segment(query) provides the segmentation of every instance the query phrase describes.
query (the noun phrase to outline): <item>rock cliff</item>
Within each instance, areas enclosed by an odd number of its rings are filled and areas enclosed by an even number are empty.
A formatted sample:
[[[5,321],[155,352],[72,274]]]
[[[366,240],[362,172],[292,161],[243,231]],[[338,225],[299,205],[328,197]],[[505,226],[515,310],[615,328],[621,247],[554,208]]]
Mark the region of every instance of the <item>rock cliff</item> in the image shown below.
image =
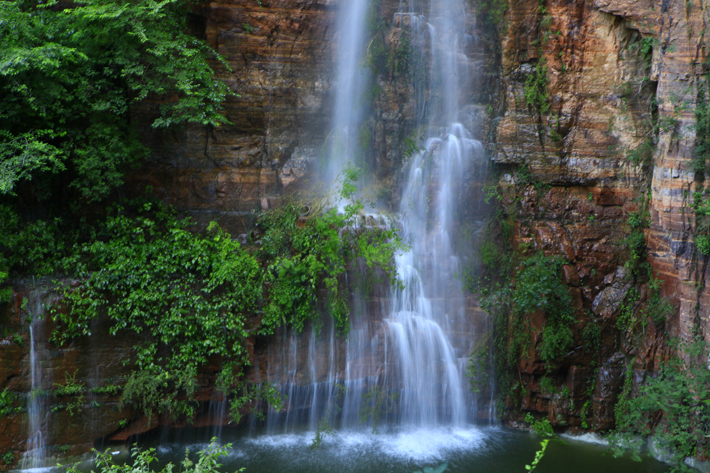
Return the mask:
[[[535,356],[519,363],[526,391],[521,408],[547,416],[553,424],[577,426],[589,419],[580,418],[585,389],[592,389],[591,427],[604,431],[614,426],[613,407],[628,369],[635,386],[656,369],[667,354],[666,338],[677,336],[688,340],[697,322],[708,335],[706,295],[704,284],[705,261],[692,242],[695,223],[690,195],[703,187],[692,167],[698,87],[704,81],[705,33],[708,18],[706,2],[602,1],[530,1],[510,3],[501,35],[502,114],[496,121],[494,160],[502,166],[501,185],[507,189],[503,206],[518,205],[514,243],[561,256],[569,263],[564,274],[576,301],[580,336],[584,318],[602,327],[599,351],[593,356],[584,352],[568,354],[559,370],[549,374]],[[651,217],[645,233],[647,256],[656,277],[662,281],[661,294],[671,300],[676,311],[662,326],[644,319],[642,334],[617,329],[623,310],[644,308],[650,297],[645,283],[634,289],[626,276],[625,264],[629,259],[629,236],[633,231],[632,215],[647,215]],[[527,169],[535,185],[520,182],[520,169]],[[531,96],[539,83],[545,100],[537,103]],[[540,387],[539,381],[551,375],[555,389]],[[571,396],[560,396],[566,386]],[[627,297],[633,289],[639,292],[633,297]]]

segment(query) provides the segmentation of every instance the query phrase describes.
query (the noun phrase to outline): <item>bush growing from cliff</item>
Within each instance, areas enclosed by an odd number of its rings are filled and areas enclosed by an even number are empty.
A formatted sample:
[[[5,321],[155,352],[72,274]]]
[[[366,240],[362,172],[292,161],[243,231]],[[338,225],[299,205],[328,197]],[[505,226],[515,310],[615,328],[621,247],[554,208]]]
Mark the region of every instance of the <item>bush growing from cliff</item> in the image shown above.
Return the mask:
[[[684,470],[683,460],[687,457],[706,457],[710,452],[710,371],[707,366],[710,346],[699,336],[691,343],[675,343],[673,347],[680,355],[673,356],[661,367],[657,376],[646,380],[645,384],[639,386],[639,395],[631,398],[632,379],[633,373],[631,369],[627,370],[625,388],[615,408],[617,430],[611,439],[619,454],[625,446],[633,445],[632,436],[636,434],[647,436],[652,435],[673,453],[676,464],[675,470]]]
[[[512,275],[500,275],[498,280],[489,282],[481,286],[481,305],[493,317],[493,341],[498,354],[495,359],[500,392],[513,395],[515,391],[516,380],[511,374],[516,368],[523,349],[529,345],[532,326],[532,314],[539,313],[544,316],[541,343],[537,348],[541,359],[550,367],[565,354],[574,342],[571,326],[575,321],[572,300],[567,287],[561,279],[561,268],[564,263],[561,259],[539,253],[518,262],[517,267]]]
[[[165,411],[190,418],[195,406],[189,402],[196,390],[198,370],[212,359],[221,360],[223,368],[218,381],[222,390],[229,394],[235,408],[240,409],[258,398],[277,400],[270,390],[244,390],[240,378],[250,358],[245,344],[247,338],[259,334],[272,334],[277,327],[289,326],[300,332],[310,319],[317,324],[319,290],[324,289],[327,296],[326,309],[342,334],[348,329],[346,291],[341,278],[350,263],[358,258],[369,270],[382,269],[393,281],[397,277],[391,258],[403,246],[394,229],[362,229],[355,224],[363,205],[355,199],[342,213],[332,210],[317,212],[309,219],[297,222],[299,205],[292,203],[259,218],[259,245],[244,247],[213,223],[205,234],[189,232],[189,220],[178,218],[172,209],[146,200],[138,200],[125,207],[115,206],[104,224],[96,231],[94,240],[78,244],[58,263],[68,273],[80,278],[81,286],[66,289],[63,308],[53,308],[53,318],[59,325],[52,338],[61,344],[79,336],[91,335],[92,320],[105,316],[111,321],[111,334],[118,335],[132,332],[139,342],[135,347],[135,369],[123,391],[124,400],[136,402],[146,415]],[[353,198],[356,173],[350,170],[343,179],[341,197]]]
[[[32,181],[32,187],[27,189],[34,199],[50,203],[74,194],[88,201],[100,200],[122,181],[124,169],[147,155],[147,150],[140,142],[130,115],[132,105],[147,99],[164,101],[160,111],[151,121],[154,128],[193,123],[213,126],[227,121],[220,113],[220,106],[230,92],[225,84],[215,79],[207,57],[221,58],[203,42],[187,34],[188,6],[180,0],[153,1],[89,0],[78,3],[40,2],[13,0],[0,2],[0,156],[0,195],[15,195],[20,184]]]
[[[567,287],[563,282],[560,276],[563,263],[561,259],[547,256],[539,253],[523,261],[514,279],[515,288],[512,293],[512,298],[514,306],[514,314],[519,322],[529,324],[529,315],[540,310],[546,317],[542,335],[542,342],[539,349],[541,358],[550,365],[563,356],[573,342],[573,335],[570,327],[575,321],[572,300]]]

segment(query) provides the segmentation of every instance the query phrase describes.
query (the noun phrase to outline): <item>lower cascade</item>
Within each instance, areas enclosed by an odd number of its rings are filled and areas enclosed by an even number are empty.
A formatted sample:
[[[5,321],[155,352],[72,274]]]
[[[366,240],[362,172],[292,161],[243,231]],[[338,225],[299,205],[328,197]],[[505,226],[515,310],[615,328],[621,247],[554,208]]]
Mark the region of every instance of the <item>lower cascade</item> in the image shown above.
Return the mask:
[[[328,427],[352,428],[366,422],[376,429],[378,424],[399,424],[414,427],[461,426],[475,419],[476,404],[465,376],[465,370],[475,337],[474,323],[466,319],[467,301],[462,288],[459,260],[454,253],[450,239],[454,223],[455,201],[462,185],[455,180],[466,173],[468,167],[485,165],[481,143],[471,138],[461,124],[454,124],[444,134],[428,141],[424,150],[412,157],[398,224],[410,249],[396,257],[397,274],[401,283],[373,301],[360,300],[351,316],[351,328],[345,343],[333,330],[317,335],[315,330],[308,336],[295,333],[286,333],[279,352],[270,354],[269,382],[280,386],[286,398],[285,414],[269,413],[269,432],[296,430],[304,419],[313,430]]]

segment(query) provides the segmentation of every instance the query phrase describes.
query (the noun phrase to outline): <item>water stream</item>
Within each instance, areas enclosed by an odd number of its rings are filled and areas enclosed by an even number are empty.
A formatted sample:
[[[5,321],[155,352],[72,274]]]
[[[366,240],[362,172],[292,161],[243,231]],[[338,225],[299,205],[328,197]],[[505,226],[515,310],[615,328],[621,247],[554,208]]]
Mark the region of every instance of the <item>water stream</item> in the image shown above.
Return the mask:
[[[46,335],[44,329],[44,308],[41,297],[42,291],[34,288],[29,295],[28,307],[32,318],[30,326],[30,356],[31,390],[28,401],[28,431],[27,450],[20,465],[23,470],[37,468],[46,466],[46,459],[47,455],[46,442],[48,432],[46,402],[48,385],[51,385],[51,379],[46,379],[44,369],[49,360],[46,344]]]
[[[392,20],[403,29],[412,58],[410,63],[416,109],[414,129],[424,130],[426,137],[421,150],[410,156],[405,170],[397,225],[411,249],[396,257],[397,274],[403,285],[378,294],[357,293],[348,338],[339,337],[330,326],[319,334],[302,335],[285,332],[281,343],[272,343],[268,382],[280,385],[287,400],[285,414],[269,413],[269,433],[297,431],[305,422],[311,430],[355,427],[364,422],[376,430],[379,422],[416,428],[466,425],[475,418],[477,406],[464,375],[468,357],[478,334],[467,307],[468,301],[462,286],[462,268],[451,241],[459,223],[459,208],[472,181],[485,178],[486,162],[483,147],[459,121],[461,99],[468,96],[474,70],[467,56],[472,37],[463,0],[432,0],[428,16],[415,10],[413,2],[402,4]],[[331,135],[326,177],[331,180],[360,155],[359,142],[354,137],[366,113],[360,101],[369,76],[363,65],[364,61],[368,0],[353,0],[343,5],[339,22],[340,34],[334,125]],[[372,208],[369,217],[378,221],[378,208]]]

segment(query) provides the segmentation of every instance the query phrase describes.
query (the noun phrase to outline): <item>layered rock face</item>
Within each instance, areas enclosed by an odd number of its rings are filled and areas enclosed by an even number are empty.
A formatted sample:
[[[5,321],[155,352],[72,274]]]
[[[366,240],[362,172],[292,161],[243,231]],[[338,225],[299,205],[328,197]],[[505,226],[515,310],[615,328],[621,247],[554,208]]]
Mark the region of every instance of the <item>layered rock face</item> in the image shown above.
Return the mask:
[[[613,407],[628,369],[633,372],[634,387],[657,368],[666,354],[666,332],[688,339],[697,321],[708,334],[702,290],[699,294],[695,282],[704,280],[704,267],[692,242],[694,219],[689,196],[696,188],[691,160],[696,137],[694,127],[697,92],[705,56],[704,30],[707,19],[707,2],[592,1],[572,2],[532,0],[512,3],[506,16],[507,25],[502,35],[502,112],[496,127],[497,150],[493,159],[503,166],[504,205],[517,215],[514,237],[516,245],[525,245],[566,259],[565,278],[575,299],[578,322],[575,337],[577,348],[560,362],[559,368],[549,372],[532,349],[529,358],[518,363],[526,393],[520,407],[546,416],[553,424],[577,426],[585,422],[597,430],[614,427]],[[646,230],[648,258],[656,276],[663,281],[661,293],[670,299],[680,314],[670,317],[663,329],[643,320],[644,331],[635,335],[617,330],[617,323],[624,310],[643,309],[649,295],[647,286],[633,287],[624,267],[630,256],[625,240],[632,230],[629,219],[633,212],[644,217],[650,209],[650,229]],[[585,349],[581,334],[586,324],[598,324],[602,335],[595,350]],[[580,412],[590,390],[593,411]],[[544,101],[535,101],[535,91],[543,90]],[[627,297],[630,291],[638,291],[635,297]]]
[[[190,213],[200,223],[216,220],[233,232],[240,233],[252,223],[250,218],[252,210],[265,210],[278,205],[278,199],[285,191],[297,187],[309,167],[317,164],[325,137],[328,133],[332,102],[335,3],[327,0],[275,0],[271,1],[223,2],[203,3],[196,9],[192,23],[195,34],[208,42],[226,61],[229,71],[223,64],[215,62],[213,67],[219,78],[226,82],[235,94],[224,105],[224,114],[232,124],[213,129],[191,126],[176,132],[160,134],[145,126],[141,127],[146,141],[154,151],[153,158],[140,170],[132,173],[128,181],[128,192],[139,192],[147,185],[152,186],[156,196]],[[134,111],[134,120],[145,124],[160,104],[146,104]]]

